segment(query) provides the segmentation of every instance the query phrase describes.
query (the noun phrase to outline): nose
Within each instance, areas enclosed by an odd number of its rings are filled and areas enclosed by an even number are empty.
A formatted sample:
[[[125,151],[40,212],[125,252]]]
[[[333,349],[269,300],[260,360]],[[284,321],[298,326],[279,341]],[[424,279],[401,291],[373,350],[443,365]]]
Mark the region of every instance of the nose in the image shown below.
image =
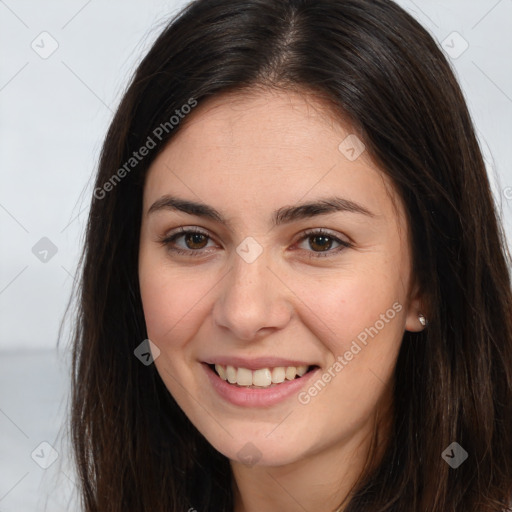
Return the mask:
[[[276,276],[276,272],[270,268],[268,259],[264,253],[255,261],[248,263],[235,254],[233,266],[221,282],[218,296],[213,309],[213,316],[215,324],[219,327],[230,332],[229,337],[237,340],[250,341],[266,334],[282,329],[289,323],[292,316],[292,304],[288,297],[289,291],[280,279]]]

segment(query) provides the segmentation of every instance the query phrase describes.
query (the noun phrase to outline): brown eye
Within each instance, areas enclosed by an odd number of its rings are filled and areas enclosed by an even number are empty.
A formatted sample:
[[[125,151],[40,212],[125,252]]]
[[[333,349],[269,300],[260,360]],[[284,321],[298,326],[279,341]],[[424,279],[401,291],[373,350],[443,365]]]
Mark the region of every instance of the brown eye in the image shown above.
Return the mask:
[[[331,249],[333,242],[332,237],[324,235],[314,235],[309,237],[309,245],[314,251],[318,251],[322,252]]]
[[[208,234],[194,229],[187,230],[181,227],[178,232],[163,237],[158,241],[161,245],[166,246],[167,250],[171,253],[184,256],[204,256],[215,244],[214,242]]]
[[[334,256],[345,249],[353,247],[352,242],[345,241],[330,233],[322,229],[317,230],[312,230],[305,232],[300,240],[299,248],[306,252],[307,256],[312,258],[317,257],[321,257]]]
[[[184,236],[185,243],[188,248],[194,250],[201,249],[205,247],[208,242],[208,237],[201,233],[189,233]]]

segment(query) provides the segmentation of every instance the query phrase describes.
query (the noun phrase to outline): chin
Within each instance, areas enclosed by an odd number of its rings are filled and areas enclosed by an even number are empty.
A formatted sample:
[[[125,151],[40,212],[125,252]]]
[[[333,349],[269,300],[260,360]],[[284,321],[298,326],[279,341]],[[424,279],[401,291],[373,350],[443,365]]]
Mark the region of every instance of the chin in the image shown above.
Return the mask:
[[[216,438],[206,437],[207,441],[218,451],[235,463],[240,463],[249,466],[265,466],[269,467],[284,466],[295,462],[304,456],[304,447],[299,442],[290,439],[288,443],[283,443],[282,439],[276,439],[272,440],[265,437],[267,434],[257,434],[251,435],[249,430],[241,430],[245,434],[228,439],[222,435],[222,439]]]

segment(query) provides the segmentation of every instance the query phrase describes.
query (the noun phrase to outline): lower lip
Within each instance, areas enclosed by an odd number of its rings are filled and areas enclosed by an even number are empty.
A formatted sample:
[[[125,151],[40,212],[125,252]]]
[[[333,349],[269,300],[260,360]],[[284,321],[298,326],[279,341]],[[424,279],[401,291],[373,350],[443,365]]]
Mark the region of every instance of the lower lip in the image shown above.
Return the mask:
[[[279,403],[296,394],[307,384],[320,368],[316,368],[300,377],[290,381],[286,381],[282,383],[272,387],[260,389],[240,387],[231,384],[220,378],[218,374],[209,367],[207,363],[202,363],[208,377],[215,391],[225,400],[235,405],[245,407],[268,407]]]

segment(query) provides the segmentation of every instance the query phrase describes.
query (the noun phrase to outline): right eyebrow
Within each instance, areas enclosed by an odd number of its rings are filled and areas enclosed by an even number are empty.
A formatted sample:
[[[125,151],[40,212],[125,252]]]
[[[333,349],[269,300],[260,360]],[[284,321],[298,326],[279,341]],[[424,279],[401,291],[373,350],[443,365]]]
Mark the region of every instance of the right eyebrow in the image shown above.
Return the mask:
[[[178,198],[170,195],[165,195],[153,203],[147,212],[148,214],[163,210],[171,210],[180,211],[188,214],[206,218],[214,221],[228,225],[229,223],[217,210],[210,206],[203,203],[196,202]]]

